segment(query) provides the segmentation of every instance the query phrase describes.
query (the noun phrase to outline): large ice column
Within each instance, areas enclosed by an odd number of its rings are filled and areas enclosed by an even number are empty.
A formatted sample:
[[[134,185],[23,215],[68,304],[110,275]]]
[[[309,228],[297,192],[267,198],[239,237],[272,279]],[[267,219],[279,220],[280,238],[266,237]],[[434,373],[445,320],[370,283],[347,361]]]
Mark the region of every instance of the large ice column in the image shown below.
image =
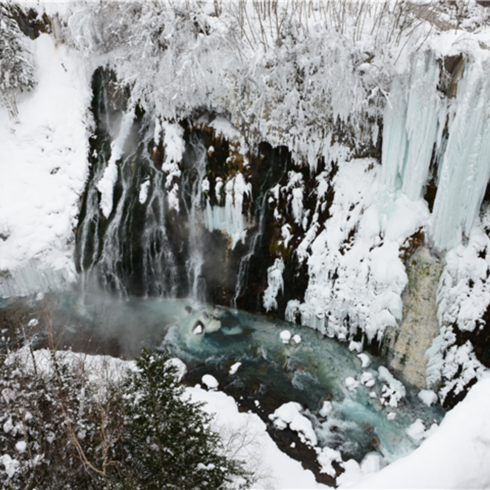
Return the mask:
[[[437,89],[439,78],[439,66],[433,55],[426,53],[416,57],[413,63],[411,84],[407,112],[406,127],[408,139],[408,144],[402,190],[410,200],[415,201],[421,197],[427,179],[432,153],[436,140],[440,111],[443,107]]]
[[[462,231],[468,236],[478,214],[490,175],[490,81],[488,64],[476,61],[468,65],[462,80],[458,83],[458,93],[454,108],[454,117],[449,126],[449,133],[446,150],[438,171],[438,187],[430,229],[432,239],[436,248],[448,250],[459,243]]]
[[[385,214],[390,214],[390,210],[394,201],[402,191],[412,202],[420,199],[427,179],[432,152],[437,138],[438,123],[442,105],[437,90],[437,86],[439,79],[439,68],[437,62],[431,52],[417,54],[412,60],[410,78],[407,82],[403,77],[396,77],[391,87],[389,101],[386,107],[384,120],[382,156],[382,181],[384,191],[382,197],[382,209]]]
[[[393,82],[391,87],[389,100],[385,110],[384,119],[382,157],[382,169],[381,178],[387,195],[385,197],[388,201],[392,202],[394,197],[394,193],[401,188],[403,174],[406,156],[407,139],[406,128],[407,106],[407,88],[405,87],[401,78],[397,77]]]

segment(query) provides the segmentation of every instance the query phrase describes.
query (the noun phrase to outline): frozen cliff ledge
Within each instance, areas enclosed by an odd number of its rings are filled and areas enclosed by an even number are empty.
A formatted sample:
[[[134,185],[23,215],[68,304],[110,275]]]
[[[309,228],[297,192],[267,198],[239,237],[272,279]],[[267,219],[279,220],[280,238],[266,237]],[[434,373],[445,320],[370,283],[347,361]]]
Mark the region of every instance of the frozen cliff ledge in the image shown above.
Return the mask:
[[[56,49],[53,38],[44,33],[34,41],[26,40],[35,60],[37,85],[32,92],[21,94],[18,98],[18,118],[9,118],[6,108],[0,107],[0,146],[2,155],[0,165],[0,296],[31,292],[40,286],[54,287],[61,280],[74,280],[73,250],[74,230],[77,222],[78,200],[83,191],[87,172],[88,128],[87,108],[91,97],[89,80],[83,65],[62,46]]]

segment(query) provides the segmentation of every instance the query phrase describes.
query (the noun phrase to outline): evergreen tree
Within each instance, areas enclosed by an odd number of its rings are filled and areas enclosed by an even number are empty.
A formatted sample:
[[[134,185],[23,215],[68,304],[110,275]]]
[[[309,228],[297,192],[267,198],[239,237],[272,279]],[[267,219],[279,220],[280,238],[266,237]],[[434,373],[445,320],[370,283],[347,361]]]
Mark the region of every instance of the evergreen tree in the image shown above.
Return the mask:
[[[98,377],[62,353],[51,351],[49,358],[43,361],[43,370],[37,370],[32,352],[29,363],[24,356],[0,356],[0,480],[2,489],[13,490],[32,488],[47,490],[73,489],[108,490],[138,489],[213,490],[249,487],[252,480],[239,461],[229,459],[222,449],[219,436],[209,429],[210,417],[203,412],[200,404],[193,403],[183,398],[184,389],[177,384],[174,367],[168,363],[166,357],[145,351],[136,362],[137,370],[128,372],[122,383],[116,383],[105,377]],[[35,368],[28,367],[32,360]]]
[[[16,95],[17,91],[30,90],[34,87],[34,80],[33,67],[31,63],[28,59],[29,55],[23,43],[22,37],[23,35],[11,14],[9,7],[4,3],[0,2],[0,102],[7,107],[11,115],[17,116]]]
[[[209,429],[210,417],[201,410],[201,405],[182,399],[183,388],[177,384],[174,366],[166,362],[166,357],[143,350],[141,357],[136,360],[137,371],[130,373],[124,384],[123,393],[125,400],[126,425],[124,445],[127,461],[123,466],[129,488],[194,490],[205,489],[215,490],[228,488],[235,478],[242,479],[243,489],[249,486],[251,477],[238,461],[230,460],[220,452],[220,440],[218,435]]]

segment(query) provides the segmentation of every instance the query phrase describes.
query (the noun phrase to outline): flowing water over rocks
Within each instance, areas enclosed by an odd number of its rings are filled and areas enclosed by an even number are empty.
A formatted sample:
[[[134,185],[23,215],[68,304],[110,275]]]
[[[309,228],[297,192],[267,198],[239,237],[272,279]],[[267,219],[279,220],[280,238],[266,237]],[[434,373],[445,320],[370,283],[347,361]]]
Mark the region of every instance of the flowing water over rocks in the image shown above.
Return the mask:
[[[128,357],[138,354],[143,346],[181,358],[188,365],[187,384],[200,383],[203,374],[211,374],[218,380],[220,389],[233,396],[241,408],[255,411],[267,422],[270,430],[282,446],[296,442],[287,452],[303,461],[320,476],[315,457],[318,448],[327,447],[340,451],[345,461],[351,457],[360,462],[368,452],[377,451],[388,463],[410,452],[419,444],[406,431],[419,419],[427,428],[440,422],[444,414],[443,409],[426,407],[416,396],[417,391],[411,384],[394,379],[378,359],[349,350],[346,345],[308,328],[233,309],[213,306],[187,299],[180,300],[131,298],[126,301],[103,294],[66,293],[57,297],[49,309],[52,313],[51,322],[61,334],[59,346],[68,345],[75,339],[75,348]],[[303,416],[310,422],[316,441],[287,432],[279,434],[281,426],[271,422],[270,415],[283,404],[291,401],[300,403]]]

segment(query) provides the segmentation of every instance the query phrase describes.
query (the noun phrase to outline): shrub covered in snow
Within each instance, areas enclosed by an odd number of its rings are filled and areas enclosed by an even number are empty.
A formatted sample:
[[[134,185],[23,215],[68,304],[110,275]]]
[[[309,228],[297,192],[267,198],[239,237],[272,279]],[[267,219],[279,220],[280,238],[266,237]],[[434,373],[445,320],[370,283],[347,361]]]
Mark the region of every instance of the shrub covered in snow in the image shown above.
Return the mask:
[[[119,383],[111,377],[96,376],[84,363],[69,362],[69,358],[53,351],[41,365],[37,365],[34,354],[28,363],[25,358],[9,356],[0,360],[0,433],[0,479],[4,489],[37,488],[49,489],[72,488],[146,488],[213,489],[248,488],[251,481],[251,475],[244,471],[240,461],[228,459],[224,453],[219,436],[210,429],[210,416],[201,411],[201,404],[186,400],[176,378],[177,368],[163,356],[145,351]]]
[[[29,55],[22,39],[23,36],[16,22],[12,17],[10,9],[6,4],[0,3],[0,103],[6,106],[9,111],[12,115],[17,115],[17,110],[15,96],[18,91],[29,90],[34,86],[34,78],[33,67],[29,59]]]

